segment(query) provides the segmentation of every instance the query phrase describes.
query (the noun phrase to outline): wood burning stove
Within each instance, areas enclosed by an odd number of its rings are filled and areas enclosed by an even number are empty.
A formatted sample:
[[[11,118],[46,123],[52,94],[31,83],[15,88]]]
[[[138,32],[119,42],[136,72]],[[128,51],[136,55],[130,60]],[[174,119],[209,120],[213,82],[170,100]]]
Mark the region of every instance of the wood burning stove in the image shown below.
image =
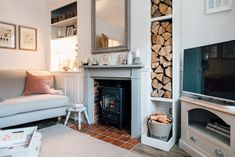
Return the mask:
[[[125,101],[124,88],[116,87],[102,87],[101,90],[101,99],[100,103],[101,107],[101,112],[100,119],[101,123],[105,124],[109,124],[116,125],[119,129],[123,129],[123,124],[124,114],[123,112],[124,108],[123,106]]]

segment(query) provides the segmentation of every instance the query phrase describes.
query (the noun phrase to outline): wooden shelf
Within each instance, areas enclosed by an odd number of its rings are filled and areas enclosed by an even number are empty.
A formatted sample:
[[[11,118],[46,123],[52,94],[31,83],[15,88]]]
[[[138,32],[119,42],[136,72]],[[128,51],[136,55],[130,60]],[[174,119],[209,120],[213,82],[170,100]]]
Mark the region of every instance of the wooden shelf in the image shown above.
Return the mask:
[[[52,27],[64,27],[72,25],[76,25],[77,23],[77,16],[61,21],[51,24]]]
[[[151,101],[155,101],[166,102],[172,103],[173,101],[173,99],[166,98],[158,97],[151,97],[151,99],[150,97]]]
[[[170,20],[172,19],[173,15],[166,15],[168,16],[164,16],[156,17],[151,19],[151,22],[157,21],[161,21]]]

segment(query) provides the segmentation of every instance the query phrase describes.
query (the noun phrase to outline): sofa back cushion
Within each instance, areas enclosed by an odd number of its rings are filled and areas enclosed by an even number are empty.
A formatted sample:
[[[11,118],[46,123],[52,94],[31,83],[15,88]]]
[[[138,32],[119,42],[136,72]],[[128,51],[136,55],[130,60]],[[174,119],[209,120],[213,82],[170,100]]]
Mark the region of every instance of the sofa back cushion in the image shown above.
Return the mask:
[[[24,95],[23,94],[23,92],[25,88],[26,78],[26,70],[0,70],[0,102],[5,99],[15,97]],[[54,82],[52,82],[50,86],[53,87],[54,87]]]

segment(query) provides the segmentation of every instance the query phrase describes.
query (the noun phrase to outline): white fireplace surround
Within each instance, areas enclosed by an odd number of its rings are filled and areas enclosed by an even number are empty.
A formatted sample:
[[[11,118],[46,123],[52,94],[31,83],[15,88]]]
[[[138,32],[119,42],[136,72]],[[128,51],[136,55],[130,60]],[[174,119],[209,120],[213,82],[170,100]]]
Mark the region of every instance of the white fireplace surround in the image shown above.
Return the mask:
[[[131,80],[131,136],[136,137],[134,138],[139,138],[141,134],[140,106],[141,98],[140,94],[141,90],[140,88],[141,86],[141,73],[140,69],[144,66],[142,65],[111,65],[107,66],[84,66],[85,72],[85,92],[84,94],[85,98],[85,102],[87,105],[88,111],[88,115],[91,122],[92,123],[94,123],[94,79],[111,80]]]

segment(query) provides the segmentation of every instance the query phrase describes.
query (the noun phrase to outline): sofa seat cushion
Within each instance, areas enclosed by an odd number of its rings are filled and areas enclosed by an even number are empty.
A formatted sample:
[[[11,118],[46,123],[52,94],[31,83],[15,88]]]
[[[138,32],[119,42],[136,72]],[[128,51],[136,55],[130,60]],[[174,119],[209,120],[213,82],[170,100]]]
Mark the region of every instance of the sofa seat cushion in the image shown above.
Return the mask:
[[[6,99],[0,103],[0,117],[3,117],[15,115],[21,113],[23,113],[35,111],[48,109],[66,106],[70,105],[69,104],[69,98],[65,96],[59,95],[41,94],[43,95],[37,95],[23,96],[12,98]]]

